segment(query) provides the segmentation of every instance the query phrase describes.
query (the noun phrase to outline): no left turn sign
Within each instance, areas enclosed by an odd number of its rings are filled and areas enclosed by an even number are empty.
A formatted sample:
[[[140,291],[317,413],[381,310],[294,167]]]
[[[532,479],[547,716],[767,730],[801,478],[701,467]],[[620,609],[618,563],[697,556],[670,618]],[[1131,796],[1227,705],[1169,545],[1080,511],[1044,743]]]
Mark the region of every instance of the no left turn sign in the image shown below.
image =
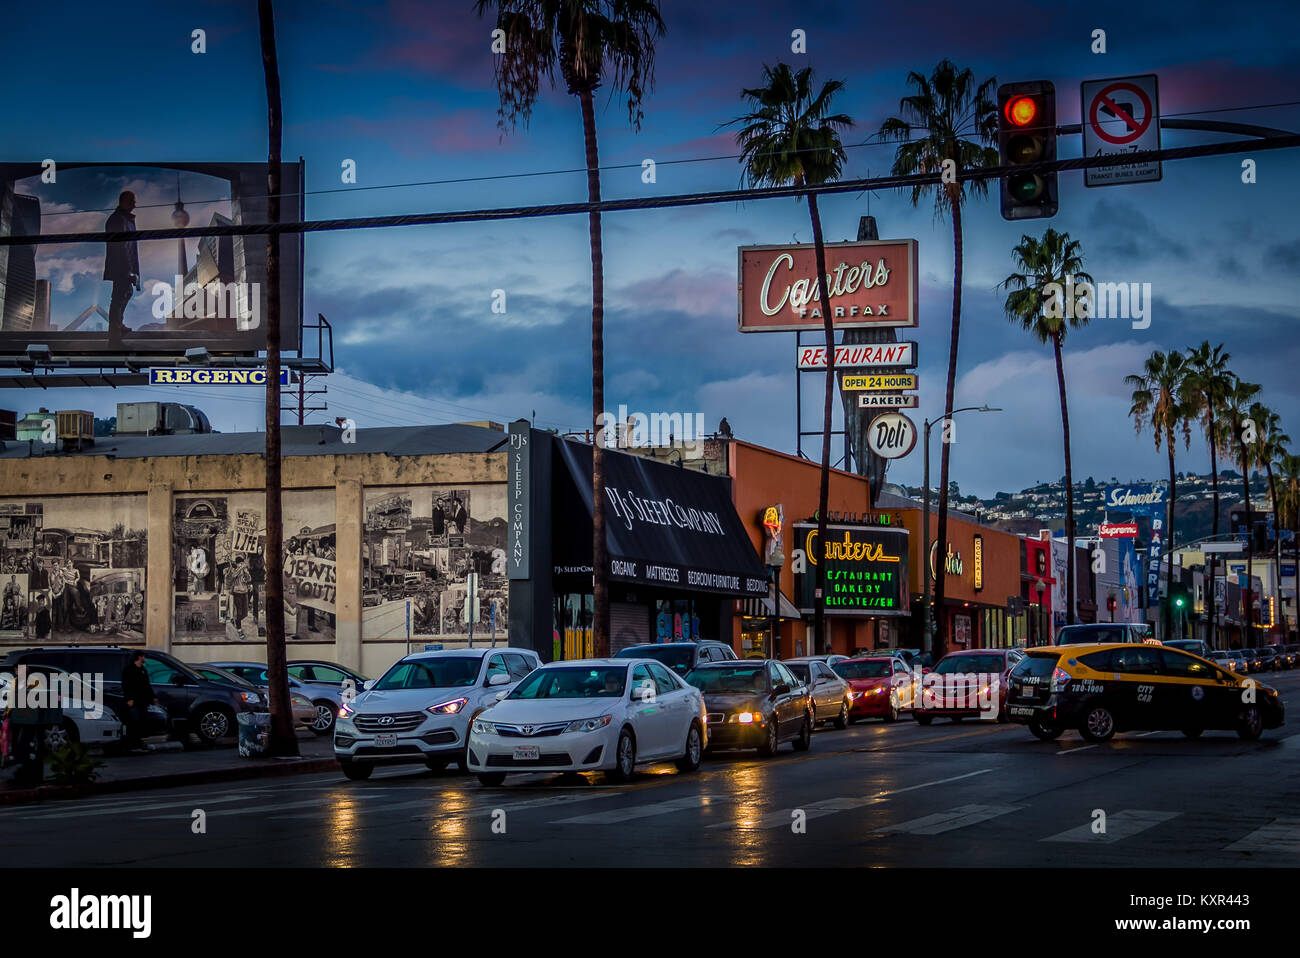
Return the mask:
[[[1081,84],[1081,114],[1085,157],[1158,150],[1160,146],[1157,76],[1150,75],[1090,81]],[[1160,180],[1162,175],[1160,161],[1090,169],[1085,170],[1085,185],[1090,187]]]

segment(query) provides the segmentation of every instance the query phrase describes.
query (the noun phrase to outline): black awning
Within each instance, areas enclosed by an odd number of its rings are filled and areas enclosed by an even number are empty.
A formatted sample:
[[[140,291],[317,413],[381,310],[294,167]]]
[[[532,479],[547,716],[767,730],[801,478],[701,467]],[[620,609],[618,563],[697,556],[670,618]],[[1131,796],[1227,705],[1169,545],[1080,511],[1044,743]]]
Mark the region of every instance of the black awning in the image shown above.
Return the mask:
[[[609,449],[604,453],[606,538],[609,560],[608,579],[674,590],[690,590],[737,596],[768,595],[767,574],[731,501],[729,480]],[[592,574],[592,446],[557,438],[553,480],[553,560],[555,576]]]

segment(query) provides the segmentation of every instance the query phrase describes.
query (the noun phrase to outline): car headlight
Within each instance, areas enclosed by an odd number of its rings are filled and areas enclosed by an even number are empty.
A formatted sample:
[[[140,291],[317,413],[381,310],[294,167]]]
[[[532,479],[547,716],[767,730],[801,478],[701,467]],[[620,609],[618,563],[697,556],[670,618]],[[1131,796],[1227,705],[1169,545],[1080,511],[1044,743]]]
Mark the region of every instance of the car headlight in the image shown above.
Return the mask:
[[[496,734],[496,726],[493,722],[477,719],[473,722],[472,731],[477,734]]]
[[[873,689],[868,694],[875,695],[883,694],[885,690],[883,687],[877,687]]]
[[[576,732],[591,732],[607,726],[611,723],[612,717],[608,715],[593,718],[578,720],[569,723],[564,730],[565,733]]]
[[[467,698],[462,697],[429,707],[427,711],[436,714],[457,714],[467,703]]]
[[[761,713],[753,712],[741,712],[736,714],[735,721],[742,724],[751,724],[756,722],[761,723],[762,719]]]
[[[355,710],[346,702],[341,703],[337,712],[336,718],[341,719],[349,719],[355,714]]]
[[[261,698],[259,694],[255,692],[241,692],[240,695],[243,702],[247,704],[254,705],[261,704]]]

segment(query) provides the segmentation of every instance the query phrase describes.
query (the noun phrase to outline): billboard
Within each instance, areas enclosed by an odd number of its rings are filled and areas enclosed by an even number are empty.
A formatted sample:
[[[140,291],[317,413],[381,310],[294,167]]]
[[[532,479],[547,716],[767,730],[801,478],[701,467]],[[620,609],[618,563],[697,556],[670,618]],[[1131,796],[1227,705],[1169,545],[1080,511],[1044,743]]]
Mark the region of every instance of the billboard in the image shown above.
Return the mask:
[[[909,534],[907,530],[869,526],[827,524],[827,541],[819,546],[816,524],[798,522],[792,526],[794,546],[806,556],[806,571],[796,574],[796,593],[802,615],[812,615],[815,609],[816,565],[824,563],[826,572],[823,608],[827,614],[853,616],[899,616],[909,614],[907,581],[909,556]]]
[[[22,355],[30,344],[47,344],[54,356],[183,354],[188,348],[203,347],[215,354],[254,354],[266,346],[266,236],[234,236],[0,247],[0,355]],[[54,167],[47,163],[0,163],[0,236],[136,231],[155,229],[265,224],[267,220],[267,163],[61,163]],[[280,239],[282,349],[299,349],[302,294],[302,235],[293,233]],[[303,219],[302,163],[283,163],[281,219]]]
[[[912,327],[917,325],[918,280],[916,239],[825,243],[828,292],[833,324],[837,328]],[[739,328],[741,332],[789,331],[824,328],[813,244],[739,247]]]

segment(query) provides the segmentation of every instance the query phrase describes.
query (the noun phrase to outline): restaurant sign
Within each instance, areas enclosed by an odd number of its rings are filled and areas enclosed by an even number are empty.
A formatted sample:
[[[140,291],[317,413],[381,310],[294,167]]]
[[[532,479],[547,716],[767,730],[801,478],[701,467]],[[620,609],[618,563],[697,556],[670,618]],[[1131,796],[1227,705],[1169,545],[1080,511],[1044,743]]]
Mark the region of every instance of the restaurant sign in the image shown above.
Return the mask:
[[[918,275],[916,239],[824,244],[827,271],[826,288],[833,326],[841,328],[910,327],[917,326]],[[824,328],[815,247],[811,244],[739,247],[739,328],[741,332],[789,331]]]
[[[795,556],[796,590],[802,615],[812,615],[815,611],[815,592],[818,566],[825,568],[825,587],[821,601],[823,610],[828,614],[850,616],[900,616],[909,614],[907,584],[909,536],[907,530],[871,526],[827,524],[825,542],[819,542],[816,524],[798,523],[793,526],[793,540],[797,547]]]

